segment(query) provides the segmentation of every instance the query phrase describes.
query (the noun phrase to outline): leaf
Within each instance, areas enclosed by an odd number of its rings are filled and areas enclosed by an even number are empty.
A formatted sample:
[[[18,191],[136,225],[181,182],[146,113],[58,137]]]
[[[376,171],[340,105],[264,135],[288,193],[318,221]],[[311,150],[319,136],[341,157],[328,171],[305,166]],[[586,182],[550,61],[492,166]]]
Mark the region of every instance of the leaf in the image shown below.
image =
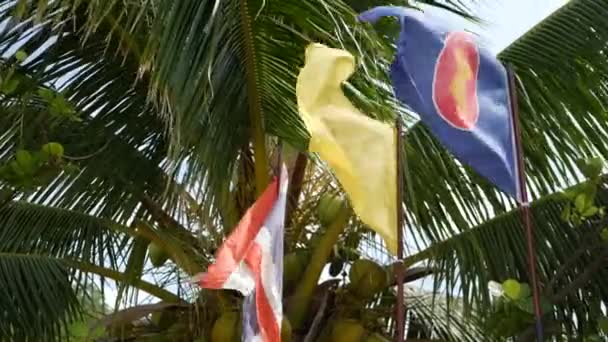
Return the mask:
[[[43,256],[33,254],[13,253],[5,253],[0,248],[0,286],[4,294],[0,300],[0,306],[4,315],[0,323],[0,328],[3,340],[12,341],[36,341],[47,340],[44,336],[52,335],[59,329],[65,327],[69,321],[75,318],[78,311],[78,301],[71,283],[70,272],[57,260]]]
[[[527,256],[525,246],[526,236],[519,211],[513,210],[466,231],[436,243],[419,253],[405,258],[406,263],[428,262],[434,264],[434,273],[441,283],[448,280],[458,282],[463,290],[463,302],[483,312],[489,311],[492,303],[491,296],[481,297],[488,293],[486,279],[499,278],[506,279],[514,274],[527,274],[528,270]],[[537,260],[543,260],[543,267],[538,269],[540,279],[552,279],[555,275],[555,271],[561,267],[565,261],[576,256],[578,251],[590,248],[588,229],[575,229],[573,224],[562,220],[560,216],[565,207],[571,202],[558,195],[546,197],[532,202],[530,207],[534,218],[534,233],[537,241],[544,241],[536,246]],[[572,268],[567,269],[565,277],[574,279],[580,275],[580,271],[595,260],[597,253],[590,249],[581,257],[577,257]],[[587,305],[587,301],[598,299],[598,295],[592,291],[583,291],[576,304],[564,303],[557,304],[555,312],[571,312]],[[603,291],[608,291],[608,285],[605,281],[608,270],[603,270],[594,274],[590,282]],[[608,191],[600,186],[596,199],[599,206],[605,206],[608,202]],[[596,323],[587,319],[576,322],[588,328]],[[567,319],[556,313],[562,322]],[[549,310],[553,310],[552,305],[547,305]],[[505,299],[512,300],[506,294]],[[466,269],[461,268],[466,264]]]
[[[0,208],[0,237],[0,252],[10,250],[49,255],[59,258],[71,258],[90,263],[102,254],[111,264],[116,262],[114,256],[119,253],[120,245],[109,244],[108,241],[113,241],[124,235],[121,233],[125,228],[110,221],[75,211],[23,202],[11,202],[10,204]]]
[[[78,17],[77,11],[63,10],[70,24],[56,29],[57,43],[40,57],[40,62],[34,71],[51,84],[74,70],[80,70],[65,87],[77,97],[74,102],[94,113],[97,127],[107,127],[107,134],[129,144],[112,144],[111,152],[81,164],[84,176],[62,179],[68,186],[58,185],[35,194],[42,202],[84,208],[97,207],[108,217],[132,216],[137,192],[121,186],[106,170],[113,168],[138,190],[153,191],[158,185],[155,172],[143,173],[141,169],[156,170],[154,161],[163,160],[167,140],[158,137],[162,127],[155,118],[166,118],[169,125],[177,125],[175,139],[183,148],[184,159],[193,158],[183,169],[184,177],[205,179],[198,201],[216,206],[213,184],[233,184],[234,163],[239,157],[237,153],[248,141],[248,120],[241,115],[247,109],[247,96],[241,71],[246,61],[239,53],[244,43],[239,37],[238,18],[222,1],[217,16],[208,16],[206,9],[194,1],[88,1],[86,15]],[[574,1],[501,53],[502,61],[513,64],[522,83],[520,102],[525,123],[523,130],[527,170],[534,199],[561,188],[563,180],[574,180],[569,176],[573,158],[591,150],[606,155],[605,84],[606,9],[602,1]],[[411,164],[413,193],[412,214],[421,216],[420,234],[430,246],[447,241],[445,251],[430,260],[436,261],[447,284],[463,284],[464,294],[482,301],[486,280],[526,273],[519,222],[498,217],[498,223],[487,221],[497,213],[508,212],[511,206],[483,181],[471,183],[468,175],[429,135],[421,124],[408,131],[408,157],[422,162]],[[302,1],[297,3],[267,2],[253,26],[258,48],[256,52],[262,75],[256,80],[262,92],[265,125],[271,135],[302,143],[307,141],[292,100],[294,71],[301,62],[301,41],[317,38],[361,52],[362,58],[386,58],[381,37],[352,24],[352,10],[340,10],[341,2],[330,1],[325,7],[314,1]],[[556,228],[559,212],[545,207],[535,233],[552,248],[540,247],[541,272],[548,272],[578,244],[578,234]],[[111,34],[126,34],[115,39],[102,24],[90,30],[95,45],[83,41],[79,34],[87,31],[86,20],[104,23],[95,13],[119,13]],[[384,103],[385,95],[374,96],[374,87],[365,87],[376,71],[372,62],[360,64],[369,78],[359,73],[355,88],[373,102]],[[141,104],[142,94],[159,94],[159,102],[147,107]],[[114,43],[124,37],[133,39],[133,48],[118,49]],[[163,196],[169,212],[179,212],[178,202]],[[146,50],[141,62],[128,57],[136,52],[138,44]],[[127,152],[139,147],[146,158],[137,159]],[[457,238],[463,232],[472,237],[469,244]],[[132,70],[141,70],[142,77],[134,82]],[[219,224],[208,225],[211,231],[226,229]],[[28,44],[45,41],[34,34]],[[278,23],[289,23],[288,30],[281,31]],[[153,4],[155,11],[146,11],[145,3]],[[208,70],[214,71],[207,82],[205,75]],[[10,47],[10,37],[5,37],[5,46]],[[582,80],[584,90],[575,88]],[[158,43],[158,50],[147,39]],[[89,141],[75,138],[82,145]],[[391,112],[387,105],[379,108]],[[415,205],[423,209],[418,215]],[[226,44],[213,44],[215,39]],[[144,20],[137,21],[138,12]]]
[[[520,298],[521,296],[522,291],[522,287],[520,283],[516,280],[512,279],[506,279],[502,284],[503,289],[506,296],[511,299],[516,300]]]
[[[454,307],[460,305],[459,301],[449,302],[445,298],[437,297],[432,293],[427,293],[420,290],[415,290],[406,286],[406,302],[409,303],[408,308],[418,319],[427,322],[428,332],[437,336],[442,336],[442,340],[453,341],[472,342],[483,341],[486,336],[486,331],[482,330],[480,326],[474,322],[479,318],[475,311],[465,315],[461,310],[455,310]]]
[[[118,289],[118,293],[116,297],[116,303],[118,307],[124,293],[128,290],[128,283],[133,283],[133,281],[141,278],[143,272],[146,255],[150,241],[143,237],[138,237],[134,239],[131,248],[131,252],[128,258],[125,270],[123,270],[128,281],[127,283],[119,284]]]

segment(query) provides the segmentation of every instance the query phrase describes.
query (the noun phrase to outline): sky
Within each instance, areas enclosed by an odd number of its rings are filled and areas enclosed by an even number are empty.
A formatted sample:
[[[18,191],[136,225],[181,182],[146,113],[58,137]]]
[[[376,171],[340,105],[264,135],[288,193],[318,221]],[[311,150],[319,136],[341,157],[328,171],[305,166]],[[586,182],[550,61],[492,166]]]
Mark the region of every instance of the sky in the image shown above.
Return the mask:
[[[444,18],[448,23],[458,29],[464,28],[477,34],[479,34],[481,42],[494,53],[498,53],[540,21],[567,2],[567,0],[478,0],[471,6],[473,10],[484,22],[482,28],[477,24],[468,22],[454,15],[441,10],[432,11]]]

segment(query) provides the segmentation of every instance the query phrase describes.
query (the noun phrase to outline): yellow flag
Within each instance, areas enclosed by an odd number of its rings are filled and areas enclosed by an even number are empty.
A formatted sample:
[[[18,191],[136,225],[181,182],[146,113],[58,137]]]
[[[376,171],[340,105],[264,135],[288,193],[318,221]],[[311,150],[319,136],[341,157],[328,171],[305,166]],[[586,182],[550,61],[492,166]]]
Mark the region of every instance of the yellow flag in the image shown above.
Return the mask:
[[[311,152],[317,152],[331,167],[349,197],[354,210],[360,219],[382,236],[390,252],[397,254],[396,157],[395,130],[389,125],[369,118],[356,109],[342,92],[341,84],[353,74],[355,67],[354,57],[346,51],[332,48],[319,44],[312,44],[307,47],[305,64],[298,77],[296,91],[299,111],[311,135],[309,148]]]

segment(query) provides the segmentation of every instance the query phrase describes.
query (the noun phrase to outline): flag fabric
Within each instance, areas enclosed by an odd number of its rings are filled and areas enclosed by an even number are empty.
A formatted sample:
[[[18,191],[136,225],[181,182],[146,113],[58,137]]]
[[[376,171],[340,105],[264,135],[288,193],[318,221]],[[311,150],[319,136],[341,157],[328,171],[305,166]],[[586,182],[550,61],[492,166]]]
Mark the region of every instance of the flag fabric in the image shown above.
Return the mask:
[[[446,148],[462,162],[490,181],[501,190],[520,201],[517,155],[507,73],[505,67],[492,55],[480,47],[470,33],[450,31],[442,25],[442,21],[414,9],[392,6],[380,6],[362,13],[359,17],[361,21],[373,23],[385,16],[398,17],[401,27],[396,56],[390,70],[393,88],[398,99],[420,115],[422,121]]]
[[[309,150],[316,153],[333,169],[334,173],[349,197],[352,207],[361,220],[378,233],[382,237],[391,253],[397,254],[397,239],[396,166],[396,154],[395,131],[391,126],[368,117],[356,109],[342,92],[341,85],[353,74],[355,67],[354,57],[346,51],[327,47],[321,44],[311,44],[306,49],[304,66],[301,70],[297,80],[296,90],[299,112],[311,136]]]
[[[249,341],[280,342],[280,330],[282,319],[283,240],[288,179],[287,168],[283,165],[279,179],[275,179],[267,188],[260,197],[247,211],[236,227],[218,251],[215,262],[208,269],[206,273],[194,277],[202,288],[237,290],[245,296],[243,308],[243,341]]]

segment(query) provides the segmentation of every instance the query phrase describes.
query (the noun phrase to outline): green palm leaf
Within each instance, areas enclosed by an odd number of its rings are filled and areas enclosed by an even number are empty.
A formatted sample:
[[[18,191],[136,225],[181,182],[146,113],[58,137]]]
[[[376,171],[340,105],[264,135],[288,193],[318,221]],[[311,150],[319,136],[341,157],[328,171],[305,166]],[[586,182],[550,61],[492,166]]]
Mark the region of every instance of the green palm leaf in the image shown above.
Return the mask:
[[[447,341],[472,341],[488,340],[489,337],[484,335],[474,316],[464,314],[461,305],[456,298],[449,304],[447,300],[436,298],[435,294],[422,291],[411,288],[406,288],[405,298],[405,302],[410,313],[410,321],[408,335],[408,339],[423,338],[430,338],[439,339]]]
[[[0,327],[3,337],[11,337],[17,340],[34,340],[59,338],[64,331],[65,324],[76,318],[79,313],[79,302],[76,294],[87,289],[86,285],[92,278],[88,275],[97,275],[144,290],[153,295],[168,301],[175,302],[180,300],[178,296],[141,279],[141,275],[131,275],[122,263],[137,244],[132,244],[125,238],[134,232],[113,222],[73,211],[21,202],[12,202],[0,209],[0,284],[2,296],[0,303],[0,312],[3,318]]]
[[[81,115],[82,124],[60,122],[48,135],[65,145],[66,152],[82,169],[75,175],[62,174],[24,200],[70,210],[59,222],[35,206],[19,212],[16,203],[2,210],[0,251],[72,257],[91,266],[113,259],[105,273],[112,276],[124,264],[134,243],[130,237],[106,229],[96,230],[71,217],[93,215],[125,225],[129,223],[146,198],[153,200],[138,216],[153,219],[156,236],[175,238],[172,229],[180,232],[179,241],[203,261],[251,198],[253,177],[248,168],[254,162],[262,172],[260,129],[304,150],[308,138],[297,113],[294,85],[305,45],[312,40],[348,49],[360,58],[360,71],[345,89],[357,104],[372,116],[385,120],[403,112],[386,89],[376,87],[377,81],[387,82],[385,71],[391,57],[390,37],[381,36],[355,22],[355,12],[385,1],[209,1],[18,1],[0,8],[0,18],[9,22],[0,35],[0,48],[10,57],[18,45],[34,56],[21,66],[33,83],[60,89]],[[599,0],[574,0],[501,53],[500,58],[512,64],[518,73],[528,177],[535,199],[580,179],[573,162],[580,156],[606,155],[605,80],[606,2]],[[408,207],[412,215],[411,235],[417,244],[432,247],[409,260],[430,259],[439,271],[437,281],[444,281],[450,289],[462,288],[465,306],[483,307],[488,304],[487,281],[508,277],[526,277],[522,232],[515,214],[507,213],[513,204],[468,169],[461,167],[419,124],[408,129]],[[49,109],[38,99],[2,97],[0,157],[7,161],[22,144],[38,147],[43,141],[36,118]],[[535,206],[535,214],[543,220],[536,237],[550,245],[539,247],[541,272],[546,282],[566,256],[581,247],[583,236],[576,230],[558,223],[559,203]],[[311,213],[314,201],[308,200],[296,212],[293,245],[311,243],[304,236],[316,229]],[[583,316],[585,309],[570,297],[560,307],[560,317]],[[465,15],[470,14],[462,1],[426,2]],[[584,303],[605,293],[603,283],[589,289],[593,295],[578,298]],[[315,197],[332,181],[327,177],[310,192]],[[194,230],[209,243],[201,247],[191,242]],[[24,117],[28,133],[25,138],[19,132]],[[238,209],[225,208],[239,199]],[[574,278],[578,272],[570,270],[566,278]],[[591,260],[585,254],[580,265]]]
[[[73,211],[32,204],[23,202],[13,202],[0,209],[0,251],[7,253],[29,253],[54,256],[60,258],[72,258],[94,263],[104,261],[115,268],[117,264],[117,258],[121,253],[121,237],[126,231],[117,224]]]
[[[59,261],[47,258],[43,256],[30,254],[17,254],[0,252],[0,298],[0,331],[3,337],[12,340],[28,341],[45,340],[56,340],[66,323],[78,316],[78,300],[73,290],[68,271]]]
[[[608,274],[606,268],[598,264],[606,254],[606,245],[601,240],[599,234],[605,219],[594,219],[585,225],[577,227],[563,220],[562,212],[568,201],[561,196],[555,195],[546,197],[532,204],[536,245],[536,253],[539,264],[539,274],[543,294],[556,308],[555,313],[546,313],[561,323],[564,329],[584,331],[588,329],[594,329],[597,312],[590,311],[596,302],[601,302],[608,292],[608,283],[604,282]],[[442,284],[457,293],[448,293],[448,297],[457,294],[462,295],[462,303],[465,310],[474,310],[481,313],[490,308],[491,300],[488,285],[490,281],[502,281],[512,278],[524,281],[528,280],[528,266],[525,248],[525,230],[522,223],[520,210],[515,210],[498,216],[474,228],[435,244],[427,249],[406,258],[407,265],[426,260],[436,273],[434,283],[437,288]],[[598,205],[605,205],[608,200],[606,189],[602,188],[598,193]],[[592,273],[585,271],[594,266]]]

